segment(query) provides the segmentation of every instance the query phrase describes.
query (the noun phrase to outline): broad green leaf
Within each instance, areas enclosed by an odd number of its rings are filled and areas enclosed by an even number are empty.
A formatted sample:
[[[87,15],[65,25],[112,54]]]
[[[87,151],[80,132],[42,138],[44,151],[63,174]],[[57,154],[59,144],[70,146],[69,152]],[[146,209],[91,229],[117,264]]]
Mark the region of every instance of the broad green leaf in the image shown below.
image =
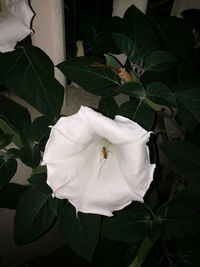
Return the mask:
[[[8,183],[6,187],[0,192],[0,208],[12,209],[16,209],[17,205],[19,201],[19,200],[27,188],[28,187],[20,184],[10,183]]]
[[[136,242],[143,240],[148,234],[153,224],[151,220],[151,217],[149,213],[143,204],[135,202],[129,207],[119,212],[114,216],[110,218],[105,219],[103,223],[102,230],[102,234],[108,238],[117,241],[125,242],[129,243]]]
[[[127,248],[129,244],[114,241],[110,239],[106,238],[101,235],[96,249],[95,254],[92,260],[93,265],[99,267],[103,266],[106,267],[127,267]],[[89,266],[85,266],[85,267],[89,267],[90,265]]]
[[[192,177],[198,173],[200,169],[200,149],[194,145],[188,142],[179,140],[177,141],[171,141],[160,144],[160,147],[163,152],[166,156],[175,169],[185,175]]]
[[[184,62],[188,57],[190,55],[193,48],[193,36],[192,29],[190,26],[184,19],[175,17],[176,16],[171,16],[161,21],[160,26],[159,24],[160,35],[162,43],[162,48],[165,50],[169,50],[180,60]]]
[[[156,189],[152,187],[152,189],[151,190],[147,190],[149,191],[145,194],[144,199],[145,203],[149,208],[154,209],[158,203],[158,193]]]
[[[35,119],[31,125],[30,130],[31,133],[34,140],[38,142],[40,149],[43,151],[45,147],[48,137],[49,137],[50,129],[51,122],[46,118],[42,116]]]
[[[34,140],[32,133],[30,130],[30,129],[29,127],[28,131],[24,131],[20,132],[20,136],[22,143],[24,147],[32,148],[36,143],[37,145],[37,141]]]
[[[159,45],[159,44],[150,21],[142,12],[133,5],[127,9],[124,15],[124,20],[126,25],[129,29],[131,33],[131,39],[133,39],[136,46],[139,52],[141,58],[143,57],[152,51],[158,49]]]
[[[106,65],[107,65],[115,69],[120,69],[118,68],[124,67],[122,65],[113,55],[109,54],[104,54],[104,55],[106,59]]]
[[[40,165],[35,168],[32,168],[32,174],[35,175],[36,174],[47,173],[47,166],[45,165]]]
[[[13,136],[14,135],[1,133],[0,136],[0,149],[4,148],[5,147],[11,143]]]
[[[6,159],[14,159],[19,158],[20,154],[20,150],[15,148],[10,148],[9,150],[8,148],[6,155]]]
[[[40,174],[35,174],[31,176],[28,180],[29,184],[34,188],[37,190],[43,192],[41,193],[52,194],[52,190],[51,189],[47,184],[46,182],[47,178],[47,173],[38,173]]]
[[[147,87],[146,97],[155,103],[161,105],[165,105],[171,107],[176,107],[176,99],[173,94],[168,87],[164,84],[158,82],[154,82],[150,84]]]
[[[173,254],[173,258],[179,258],[179,262],[180,266],[195,267],[200,266],[200,257],[199,259],[200,243],[199,245],[200,233],[196,234],[186,238],[176,239],[176,242],[172,242],[170,250]]]
[[[169,201],[165,204],[168,206],[175,206],[175,205],[188,207],[193,210],[199,209],[200,207],[200,185],[199,172],[198,175],[198,183],[193,184],[184,189]]]
[[[178,105],[177,114],[177,118],[182,122],[183,126],[189,130],[191,132],[193,132],[198,126],[198,122],[191,112],[183,105],[177,100]]]
[[[21,141],[20,135],[11,128],[6,121],[0,118],[0,129],[7,134],[9,134],[13,136],[12,140],[14,144],[18,147],[22,147],[23,145]]]
[[[31,267],[56,267],[54,266],[63,267],[91,267],[94,265],[87,262],[89,261],[87,261],[82,258],[78,257],[67,245],[62,245],[61,241],[60,244],[54,243],[54,245],[52,241],[53,251],[50,250],[46,252],[42,255],[37,256],[30,260],[28,260],[28,265]],[[120,266],[115,266],[118,267],[122,267],[122,265]],[[53,242],[53,238],[52,236],[52,240]]]
[[[4,119],[14,131],[19,132],[29,128],[31,123],[31,117],[29,111],[24,107],[17,103],[11,99],[2,95],[0,95],[0,117]]]
[[[122,104],[119,108],[117,112],[118,115],[121,115],[130,119],[137,122],[137,123],[141,125],[145,128],[149,130],[152,129],[154,123],[155,117],[155,115],[151,108],[150,108],[141,101],[139,100],[132,100]]]
[[[106,65],[104,59],[102,62],[102,58],[92,57],[78,57],[69,59],[57,65],[57,66],[69,80],[75,82],[89,92],[100,96],[107,97],[112,96],[116,94],[116,90],[120,84],[119,83],[119,78],[117,74],[116,74]]]
[[[191,89],[178,92],[174,92],[176,93],[174,94],[177,99],[179,103],[178,110],[178,114],[180,118],[186,126],[192,126],[190,122],[193,121],[200,122],[200,87],[196,87]]]
[[[2,190],[7,184],[9,182],[16,172],[17,168],[17,161],[14,159],[9,159],[5,160],[1,158],[0,159],[0,190]]]
[[[167,51],[158,50],[152,52],[144,58],[144,67],[143,65],[144,70],[155,71],[157,72],[166,70],[172,67],[178,62],[176,58],[172,53]]]
[[[103,114],[108,117],[113,119],[115,117],[118,107],[118,106],[115,100],[111,97],[109,98],[101,98],[101,99],[98,106],[98,110]]]
[[[55,197],[50,197],[48,201],[49,207],[50,208],[52,213],[57,217],[59,216],[59,214],[61,211],[66,202],[67,201],[63,199],[59,199]]]
[[[31,131],[33,134],[34,139],[38,141],[38,142],[44,138],[44,136],[48,134],[50,130],[49,126],[51,126],[51,122],[43,116],[41,117],[37,117],[33,122],[31,125]]]
[[[167,213],[166,211],[164,216],[163,218],[161,214],[160,223],[162,224],[163,230],[167,236],[174,236],[177,238],[183,238],[194,235],[195,234],[200,232],[200,226],[199,228],[200,220],[200,215],[196,212],[183,206],[175,206],[167,209]],[[158,212],[162,213],[164,208]]]
[[[25,191],[18,204],[14,220],[14,239],[17,244],[22,244],[30,242],[38,238],[43,234],[48,231],[54,222],[55,217],[50,210],[48,206],[48,198],[50,197],[50,193],[44,193],[32,188],[30,188]]]
[[[80,213],[80,212],[77,213],[75,209],[71,204],[67,204],[61,211],[58,218],[59,226],[62,235],[65,241],[73,250],[75,252],[80,256],[88,260],[91,260],[93,254],[96,247],[99,236],[100,220],[100,215]]]
[[[41,158],[39,147],[37,144],[36,144],[31,147],[25,147],[21,148],[20,153],[20,158],[24,164],[25,164],[30,167],[35,168],[39,165]]]
[[[127,36],[121,33],[112,33],[112,36],[114,41],[117,46],[121,51],[121,52],[125,54],[129,60],[133,63],[136,63],[138,56],[138,52],[134,41]]]
[[[84,27],[81,27],[81,35],[85,41],[86,39],[88,44],[94,49],[96,53],[94,54],[101,54],[106,51],[110,51],[111,47],[113,50],[113,45],[110,34],[108,34],[108,29],[104,28],[106,27],[105,23],[101,23],[97,28],[97,25],[92,24],[90,18],[90,22],[88,24],[84,24]]]
[[[137,98],[145,98],[146,93],[144,88],[141,83],[137,82],[127,82],[125,83],[121,86],[120,86],[118,90],[119,90],[120,93],[129,95],[129,96]]]
[[[63,88],[60,84],[54,77],[54,66],[52,62],[48,56],[40,49],[30,45],[26,45],[28,46],[20,47],[13,52],[5,53],[0,55],[0,72],[3,78],[3,83],[16,95],[22,98],[48,118],[55,120],[58,116],[60,112],[62,106],[63,100]]]

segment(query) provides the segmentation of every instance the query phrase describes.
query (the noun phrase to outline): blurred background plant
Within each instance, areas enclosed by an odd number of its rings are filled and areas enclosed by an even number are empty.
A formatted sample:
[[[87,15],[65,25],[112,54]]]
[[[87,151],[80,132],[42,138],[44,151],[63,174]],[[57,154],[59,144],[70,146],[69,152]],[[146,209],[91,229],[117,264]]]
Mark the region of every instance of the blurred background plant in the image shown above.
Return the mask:
[[[3,91],[0,95],[0,149],[0,208],[16,209],[14,224],[14,239],[17,244],[26,244],[39,238],[50,230],[56,222],[67,245],[45,257],[41,257],[30,262],[28,266],[66,266],[120,266],[142,267],[169,266],[199,266],[200,205],[200,184],[199,180],[200,166],[200,94],[199,59],[200,55],[199,40],[200,21],[199,10],[187,10],[182,13],[183,18],[169,17],[171,1],[150,1],[146,16],[133,5],[128,9],[123,18],[111,17],[112,9],[112,1],[88,1],[89,8],[84,13],[81,1],[65,1],[66,18],[71,20],[65,23],[72,29],[67,45],[67,60],[57,65],[67,78],[69,83],[74,82],[90,93],[100,97],[98,111],[111,118],[117,115],[122,115],[137,122],[146,129],[155,132],[149,143],[151,158],[157,165],[154,181],[146,194],[144,203],[133,202],[130,206],[116,213],[114,217],[108,218],[101,216],[96,221],[91,214],[80,213],[78,220],[73,205],[64,205],[64,201],[51,197],[51,190],[46,183],[46,168],[40,166],[42,155],[49,133],[49,126],[55,123],[61,115],[64,87],[54,78],[54,65],[48,56],[40,49],[30,44],[29,38],[19,44],[13,52],[0,54],[0,80]],[[17,169],[17,159],[32,168],[32,175],[28,179],[28,185],[14,184],[11,180]],[[39,111],[42,115],[32,120],[28,109],[8,97],[10,91]],[[76,45],[78,40],[82,40],[85,56],[73,57],[77,54]],[[122,53],[126,54],[126,62],[119,62],[117,55]],[[122,103],[117,101],[120,95],[125,95],[126,100]],[[164,9],[159,7],[159,2],[166,5]]]

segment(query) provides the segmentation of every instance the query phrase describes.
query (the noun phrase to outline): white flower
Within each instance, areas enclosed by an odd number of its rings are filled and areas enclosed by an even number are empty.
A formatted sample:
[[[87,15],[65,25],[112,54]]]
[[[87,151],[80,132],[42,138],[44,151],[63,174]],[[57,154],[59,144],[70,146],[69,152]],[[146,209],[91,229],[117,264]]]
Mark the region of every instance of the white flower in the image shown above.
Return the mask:
[[[14,50],[14,48],[17,43],[17,42],[22,40],[32,32],[30,28],[31,21],[33,17],[34,14],[29,5],[29,1],[27,0],[0,0],[0,52],[8,52]]]
[[[151,164],[149,158],[149,151],[146,144],[151,134],[136,123],[122,116],[116,116],[114,120],[110,119],[95,111],[87,107],[81,107],[77,114],[67,117],[60,118],[57,123],[53,126],[44,152],[43,163],[47,165],[47,171],[48,175],[47,182],[53,191],[53,195],[61,199],[66,199],[75,206],[76,210],[82,212],[112,216],[112,212],[123,208],[133,201],[143,201],[143,197],[147,190],[153,178],[153,173],[155,168],[155,164]]]

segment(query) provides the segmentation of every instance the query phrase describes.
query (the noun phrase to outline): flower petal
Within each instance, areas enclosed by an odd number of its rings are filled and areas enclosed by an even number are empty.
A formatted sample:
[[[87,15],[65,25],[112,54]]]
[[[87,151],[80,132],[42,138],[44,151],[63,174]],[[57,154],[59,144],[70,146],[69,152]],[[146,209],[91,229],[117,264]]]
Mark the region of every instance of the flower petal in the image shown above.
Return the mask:
[[[16,43],[22,40],[32,32],[31,28],[30,30],[30,25],[32,18],[34,14],[29,6],[27,1],[23,0],[19,1],[20,0],[16,1],[5,1],[4,4],[0,13],[0,52],[6,52],[13,51],[14,47],[15,47]]]
[[[146,136],[147,133],[148,132],[136,123],[127,118],[120,116],[116,116],[114,121],[106,117],[99,113],[93,111],[92,109],[88,108],[84,108],[84,112],[86,117],[87,118],[90,125],[96,134],[103,137],[113,144],[121,144],[129,142],[135,142]]]
[[[43,159],[46,162],[56,162],[67,158],[75,155],[79,153],[83,150],[87,148],[88,144],[93,141],[94,137],[94,133],[87,121],[87,120],[84,116],[83,109],[85,108],[81,108],[79,112],[76,114],[68,117],[64,117],[60,118],[58,122],[52,128],[51,132],[50,137],[47,143],[45,153]]]
[[[85,107],[81,107],[80,111],[75,115],[61,118],[52,129],[44,154],[44,162],[47,164],[48,176],[47,182],[52,189],[56,197],[63,199],[67,199],[76,207],[77,211],[88,213],[103,214],[101,215],[112,216],[113,211],[122,209],[134,200],[139,201],[143,201],[143,197],[153,178],[153,173],[155,165],[150,163],[149,158],[149,152],[146,143],[149,139],[150,133],[145,130],[136,123],[126,118],[119,116],[112,120],[89,108]],[[102,154],[102,147],[106,146],[106,158]],[[109,142],[105,143],[106,138]]]
[[[7,0],[7,10],[14,15],[25,25],[29,28],[30,28],[31,22],[34,15],[34,13],[30,7],[29,2],[28,0]]]

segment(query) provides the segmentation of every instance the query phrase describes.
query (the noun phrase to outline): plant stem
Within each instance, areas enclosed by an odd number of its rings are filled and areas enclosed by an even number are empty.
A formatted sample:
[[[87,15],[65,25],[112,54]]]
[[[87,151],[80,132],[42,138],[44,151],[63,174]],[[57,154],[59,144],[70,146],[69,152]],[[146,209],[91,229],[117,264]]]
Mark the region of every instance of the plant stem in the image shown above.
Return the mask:
[[[141,267],[141,266],[143,263],[146,257],[154,244],[153,240],[152,242],[148,237],[146,237],[141,244],[141,245],[135,258],[129,267]]]

